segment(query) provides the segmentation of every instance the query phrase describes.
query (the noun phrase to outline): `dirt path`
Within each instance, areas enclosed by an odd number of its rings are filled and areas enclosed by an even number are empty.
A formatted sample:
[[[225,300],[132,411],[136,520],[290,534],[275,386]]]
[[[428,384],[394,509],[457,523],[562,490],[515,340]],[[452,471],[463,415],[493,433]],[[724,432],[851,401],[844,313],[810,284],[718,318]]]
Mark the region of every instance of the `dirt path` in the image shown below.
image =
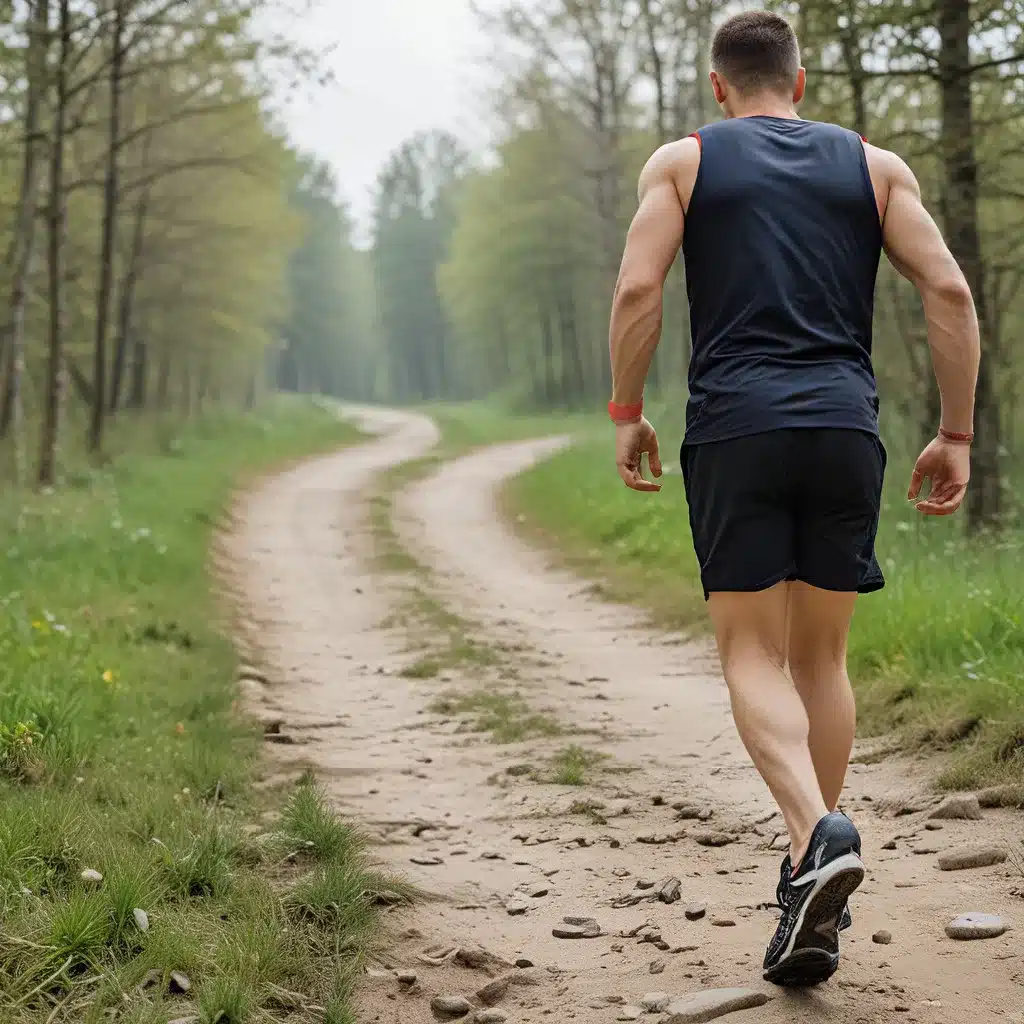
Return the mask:
[[[780,825],[731,728],[725,691],[707,647],[645,629],[636,613],[596,601],[585,584],[551,568],[501,524],[494,497],[501,482],[562,443],[556,440],[501,446],[456,461],[401,494],[396,524],[402,541],[432,570],[426,582],[495,654],[426,680],[401,675],[415,657],[393,617],[406,600],[403,580],[374,572],[367,499],[381,470],[427,451],[437,435],[428,421],[407,415],[367,412],[363,422],[387,433],[378,441],[302,466],[270,483],[246,502],[232,543],[252,612],[248,638],[267,663],[272,685],[252,695],[261,713],[281,717],[295,745],[283,747],[282,767],[313,760],[341,809],[373,829],[382,858],[447,900],[395,914],[393,950],[386,966],[413,970],[419,979],[410,989],[384,971],[368,980],[359,1021],[427,1022],[433,995],[469,995],[517,961],[533,963],[499,1002],[509,1021],[612,1021],[649,991],[679,996],[704,989],[743,986],[768,993],[773,1001],[734,1017],[757,1022],[810,1021],[1024,1021],[1024,975],[1018,931],[986,942],[952,943],[942,928],[955,915],[973,909],[1021,919],[1020,877],[1009,865],[952,873],[937,870],[937,853],[969,843],[1012,843],[1022,824],[1008,812],[986,811],[984,821],[943,821],[941,830],[925,830],[930,799],[916,792],[906,769],[891,763],[854,766],[845,803],[862,829],[871,872],[854,905],[855,927],[844,941],[845,965],[837,980],[820,991],[795,995],[774,991],[760,980],[760,960],[774,913],[757,905],[773,898],[780,854],[769,848]],[[563,733],[500,746],[436,700],[445,696],[497,703],[501,715],[523,715],[522,702]],[[564,940],[551,935],[564,916],[594,917],[603,930],[597,939]],[[568,747],[583,786],[544,785]],[[656,898],[661,881],[675,876],[683,898],[669,904]],[[471,951],[433,966],[422,955],[454,948]],[[705,917],[691,922],[683,913],[692,902],[708,904]],[[871,942],[878,928],[892,932],[891,946]],[[692,805],[679,821],[672,804]],[[605,756],[594,764],[581,751]]]

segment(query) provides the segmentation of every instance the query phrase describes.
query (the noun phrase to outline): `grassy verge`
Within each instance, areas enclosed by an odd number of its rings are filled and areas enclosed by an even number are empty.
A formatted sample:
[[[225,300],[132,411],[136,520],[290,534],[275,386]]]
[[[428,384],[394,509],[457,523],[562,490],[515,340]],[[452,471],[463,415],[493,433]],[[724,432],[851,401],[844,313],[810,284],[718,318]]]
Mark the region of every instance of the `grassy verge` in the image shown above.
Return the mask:
[[[860,601],[851,637],[850,667],[859,687],[863,728],[876,733],[897,729],[909,743],[956,747],[957,756],[940,781],[949,786],[976,786],[985,782],[1024,779],[1024,531],[968,542],[963,537],[963,518],[940,521],[920,517],[901,497],[909,471],[899,458],[891,459],[878,550],[888,583],[885,590]],[[705,629],[706,617],[689,531],[681,478],[671,451],[664,460],[670,467],[662,493],[648,498],[624,489],[615,476],[609,430],[588,429],[578,447],[556,456],[511,483],[506,494],[507,507],[535,537],[549,542],[574,569],[614,588],[615,597],[645,605],[661,624],[684,629]]]
[[[489,734],[494,743],[513,743],[532,738],[557,736],[563,730],[549,714],[533,709],[520,691],[507,686],[520,677],[521,665],[516,653],[504,645],[487,642],[478,626],[448,608],[435,594],[430,584],[430,571],[407,550],[396,533],[393,522],[395,499],[401,490],[439,468],[442,463],[465,454],[482,445],[550,434],[570,420],[543,416],[512,419],[489,406],[475,403],[434,405],[426,410],[440,425],[443,440],[433,453],[382,474],[377,492],[371,500],[370,519],[377,568],[403,577],[405,597],[389,624],[404,630],[411,639],[411,650],[415,657],[401,673],[409,679],[433,679],[456,671],[469,678],[477,675],[480,686],[468,691],[456,687],[432,704],[435,713],[462,718],[466,731]]]
[[[236,1024],[287,1017],[299,1021],[353,1022],[348,1000],[354,972],[377,931],[376,904],[409,897],[398,884],[372,874],[359,836],[335,818],[309,779],[291,794],[272,832],[261,827],[252,787],[261,740],[237,709],[231,641],[220,633],[206,574],[207,546],[237,475],[353,439],[354,431],[309,405],[289,402],[267,414],[200,424],[164,446],[164,454],[126,454],[104,469],[70,473],[64,490],[47,496],[4,494],[0,504],[0,1019],[11,1024],[94,1024],[111,1019],[149,1024],[196,1014],[204,1024]]]

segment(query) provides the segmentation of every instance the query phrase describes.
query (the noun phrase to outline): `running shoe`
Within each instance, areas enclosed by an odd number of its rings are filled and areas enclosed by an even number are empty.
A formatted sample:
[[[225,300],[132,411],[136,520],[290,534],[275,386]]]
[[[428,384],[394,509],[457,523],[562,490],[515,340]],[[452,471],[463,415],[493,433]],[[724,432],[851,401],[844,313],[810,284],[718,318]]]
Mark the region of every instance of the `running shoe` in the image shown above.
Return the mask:
[[[865,871],[861,856],[860,837],[852,822],[842,813],[836,812],[823,817],[814,828],[807,853],[796,872],[792,872],[789,857],[784,860],[777,895],[782,914],[775,934],[768,947],[764,962],[764,978],[780,986],[801,987],[817,985],[829,979],[839,967],[839,932],[845,917],[849,916],[847,901],[863,880]]]

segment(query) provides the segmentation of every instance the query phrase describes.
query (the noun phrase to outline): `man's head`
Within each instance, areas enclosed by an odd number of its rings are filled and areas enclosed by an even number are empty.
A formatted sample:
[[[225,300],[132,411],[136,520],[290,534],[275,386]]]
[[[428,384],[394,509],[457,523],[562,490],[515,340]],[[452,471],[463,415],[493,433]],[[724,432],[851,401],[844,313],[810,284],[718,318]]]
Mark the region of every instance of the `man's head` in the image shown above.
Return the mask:
[[[734,116],[738,110],[762,100],[796,104],[804,97],[805,73],[800,64],[799,46],[794,31],[784,18],[766,11],[749,11],[732,16],[720,26],[713,39],[711,57],[711,78],[716,100],[728,116]]]

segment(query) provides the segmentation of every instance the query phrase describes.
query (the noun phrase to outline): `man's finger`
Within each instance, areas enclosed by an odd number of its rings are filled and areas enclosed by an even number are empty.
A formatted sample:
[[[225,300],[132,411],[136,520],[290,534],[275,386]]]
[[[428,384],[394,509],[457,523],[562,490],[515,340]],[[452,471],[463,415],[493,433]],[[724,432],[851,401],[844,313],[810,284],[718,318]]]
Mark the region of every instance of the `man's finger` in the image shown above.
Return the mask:
[[[931,496],[927,499],[917,503],[916,507],[922,514],[939,516],[952,514],[958,510],[966,493],[966,486],[954,487],[951,495],[947,497],[935,497]]]
[[[924,470],[915,465],[911,478],[907,496],[908,500],[916,499],[920,493],[925,476]]]
[[[661,477],[663,472],[661,461],[658,442],[656,436],[652,436],[648,451],[648,458],[652,474],[656,477]]]
[[[620,476],[627,487],[634,490],[645,492],[653,492],[660,491],[661,485],[644,479],[637,469],[625,464],[619,464],[618,468]]]

